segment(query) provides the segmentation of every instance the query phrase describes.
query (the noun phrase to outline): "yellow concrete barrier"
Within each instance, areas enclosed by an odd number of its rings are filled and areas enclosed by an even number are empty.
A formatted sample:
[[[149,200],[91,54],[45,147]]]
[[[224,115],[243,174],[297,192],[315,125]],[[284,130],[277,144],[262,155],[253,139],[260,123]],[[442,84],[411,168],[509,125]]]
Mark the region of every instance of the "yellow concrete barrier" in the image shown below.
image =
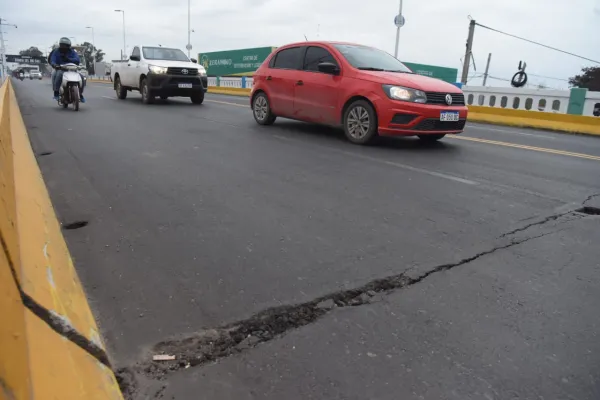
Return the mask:
[[[469,106],[469,111],[468,120],[472,122],[480,122],[511,126],[545,129],[573,133],[577,133],[595,135],[600,135],[600,118],[565,114],[543,112],[478,106]]]
[[[0,308],[3,320],[0,324],[0,399],[122,399],[115,376],[110,368],[96,324],[75,270],[29,141],[12,86],[8,79],[0,90],[0,243]]]
[[[240,88],[218,87],[209,87],[208,90],[209,93],[219,94],[232,95],[238,96],[249,97],[251,90],[252,89],[246,88]]]

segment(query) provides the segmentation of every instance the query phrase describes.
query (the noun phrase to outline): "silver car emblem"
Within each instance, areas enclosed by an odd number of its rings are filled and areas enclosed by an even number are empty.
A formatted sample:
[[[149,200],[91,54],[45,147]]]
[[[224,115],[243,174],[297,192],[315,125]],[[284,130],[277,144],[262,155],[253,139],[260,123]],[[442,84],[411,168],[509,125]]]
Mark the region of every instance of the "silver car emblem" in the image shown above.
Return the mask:
[[[452,103],[452,96],[449,94],[448,93],[445,97],[445,102],[446,100],[447,105],[451,105]]]
[[[188,70],[186,69],[182,69],[181,72],[183,74],[188,74]]]

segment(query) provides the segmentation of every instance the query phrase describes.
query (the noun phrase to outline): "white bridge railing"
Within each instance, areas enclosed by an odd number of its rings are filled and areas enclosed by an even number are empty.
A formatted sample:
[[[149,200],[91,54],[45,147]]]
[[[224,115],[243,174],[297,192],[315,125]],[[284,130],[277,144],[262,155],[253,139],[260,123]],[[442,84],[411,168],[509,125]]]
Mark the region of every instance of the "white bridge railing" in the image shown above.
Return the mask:
[[[534,111],[566,114],[569,107],[570,91],[552,90],[490,87],[464,86],[463,91],[465,95],[465,100],[468,105]],[[208,77],[208,87],[247,88],[252,88],[253,81],[252,77]],[[600,116],[600,92],[588,92],[585,99],[582,116]]]

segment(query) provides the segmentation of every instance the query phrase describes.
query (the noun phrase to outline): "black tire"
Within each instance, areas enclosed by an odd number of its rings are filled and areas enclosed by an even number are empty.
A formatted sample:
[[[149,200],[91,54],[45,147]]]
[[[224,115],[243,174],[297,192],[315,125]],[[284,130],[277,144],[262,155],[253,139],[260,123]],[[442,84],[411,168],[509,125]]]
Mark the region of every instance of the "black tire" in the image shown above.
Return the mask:
[[[76,85],[72,85],[70,88],[71,97],[74,107],[74,111],[79,111],[80,102],[80,98],[79,87]]]
[[[432,143],[438,141],[444,137],[445,137],[445,134],[429,134],[425,135],[418,135],[419,139],[424,142],[428,143]]]
[[[252,105],[253,115],[257,123],[261,125],[271,125],[275,122],[276,118],[271,109],[268,97],[266,95],[264,92],[260,92],[253,97]]]
[[[143,104],[153,104],[155,100],[155,98],[147,84],[147,79],[143,78],[140,83],[140,92],[142,96],[142,100]]]
[[[122,83],[121,85],[120,77],[116,77],[114,85],[116,93],[118,99],[122,100],[126,99],[127,95],[127,90],[123,88]]]
[[[190,97],[191,102],[194,104],[202,104],[204,100],[204,92],[202,91],[203,92],[195,93],[191,96]]]
[[[355,144],[364,145],[369,143],[378,136],[378,124],[376,112],[371,104],[364,100],[356,100],[347,107],[343,117],[343,124],[346,137],[350,142]]]

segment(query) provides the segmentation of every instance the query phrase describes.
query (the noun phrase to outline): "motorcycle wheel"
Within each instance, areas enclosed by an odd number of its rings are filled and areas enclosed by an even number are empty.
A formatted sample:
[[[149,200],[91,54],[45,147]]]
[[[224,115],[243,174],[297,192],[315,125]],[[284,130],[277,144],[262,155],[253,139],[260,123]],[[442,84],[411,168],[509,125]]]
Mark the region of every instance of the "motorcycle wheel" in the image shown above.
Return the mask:
[[[75,111],[79,111],[80,100],[79,87],[76,85],[72,85],[70,88],[70,92]]]

